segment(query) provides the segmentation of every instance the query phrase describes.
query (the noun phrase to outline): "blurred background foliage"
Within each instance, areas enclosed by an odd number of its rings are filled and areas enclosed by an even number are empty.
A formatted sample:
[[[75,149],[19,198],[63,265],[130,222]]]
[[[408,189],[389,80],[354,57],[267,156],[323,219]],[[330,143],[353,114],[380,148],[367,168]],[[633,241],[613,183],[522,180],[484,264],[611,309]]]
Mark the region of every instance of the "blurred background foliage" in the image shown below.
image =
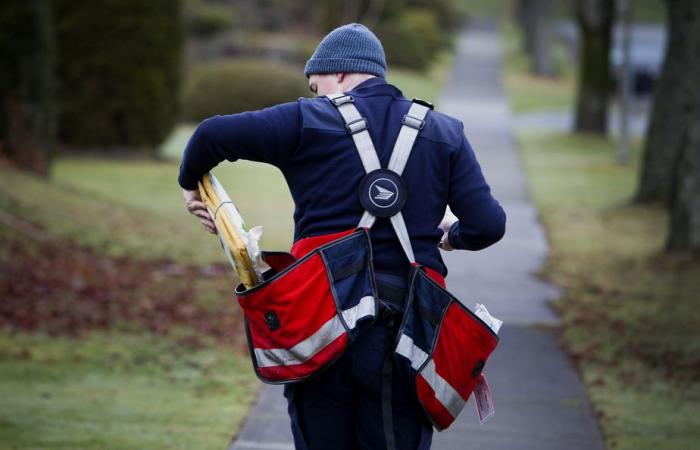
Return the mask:
[[[177,95],[182,79],[182,48],[185,36],[182,29],[180,3],[171,0],[99,2],[84,0],[52,0],[57,58],[55,75],[57,81],[58,141],[70,146],[106,149],[110,147],[141,147],[150,152],[166,138],[177,121],[180,107]]]
[[[251,59],[240,59],[235,61],[225,62],[212,62],[199,66],[191,72],[184,94],[184,108],[183,115],[185,119],[198,122],[226,111],[248,111],[267,107],[306,95],[308,88],[307,84],[300,78],[296,67],[283,63]]]
[[[450,48],[455,32],[466,16],[465,5],[453,0],[368,0],[350,3],[333,0],[296,1],[208,0],[157,0],[148,2],[121,0],[112,2],[39,0],[32,2],[5,2],[1,7],[3,25],[0,37],[5,43],[0,51],[4,69],[0,75],[3,106],[0,110],[0,137],[4,154],[32,171],[48,174],[53,153],[79,152],[156,155],[160,145],[180,121],[200,120],[214,111],[221,113],[255,109],[290,100],[306,93],[303,66],[324,34],[343,23],[362,22],[375,29],[385,45],[391,72],[406,70],[423,73]],[[212,85],[219,84],[218,95],[212,95]]]
[[[207,117],[261,108],[311,95],[302,68],[322,37],[334,27],[357,20],[383,33],[390,63],[388,79],[410,96],[436,100],[451,68],[451,42],[462,17],[451,13],[459,2],[371,1],[352,3],[336,1],[158,0],[145,2],[130,0],[91,1],[34,0],[0,3],[0,331],[0,448],[222,448],[237,430],[260,386],[250,366],[240,314],[232,292],[237,282],[215,237],[205,232],[185,210],[176,180],[181,155],[197,123]],[[291,245],[293,204],[281,173],[274,167],[242,161],[212,170],[235,198],[249,225],[265,224],[264,248],[283,250]]]
[[[676,66],[664,82],[662,59],[633,67],[641,82],[635,86],[632,122],[642,124],[632,136],[628,161],[615,159],[619,137],[619,17],[595,29],[593,63],[584,61],[581,7],[609,8],[613,0],[366,0],[360,1],[206,0],[100,1],[36,0],[0,3],[0,296],[0,380],[3,402],[0,415],[0,441],[11,446],[86,448],[220,448],[239,425],[259,386],[249,366],[238,309],[230,304],[235,283],[217,241],[186,213],[175,177],[187,140],[199,121],[209,116],[257,109],[309,95],[302,67],[326,32],[347,22],[362,22],[381,37],[389,64],[387,78],[408,96],[437,101],[450,71],[456,34],[468,18],[492,17],[500,22],[505,50],[503,78],[515,115],[514,123],[537,205],[552,246],[551,260],[542,273],[567,291],[556,305],[563,317],[562,339],[581,371],[611,448],[682,448],[697,431],[699,320],[696,308],[700,267],[689,240],[670,248],[671,236],[700,236],[671,223],[696,218],[698,158],[697,105],[697,30],[688,19],[699,3],[687,0],[632,0],[634,25],[673,33],[673,54],[691,66]],[[265,224],[264,244],[267,249],[288,249],[291,240],[293,205],[281,173],[271,166],[240,162],[214,168],[251,225]],[[604,87],[582,95],[583,69],[591,66]],[[666,131],[651,138],[645,127],[658,98],[667,99],[654,129]],[[597,114],[592,126],[576,127],[576,114]],[[644,182],[644,166],[652,169],[656,184]],[[594,98],[593,107],[576,108],[579,101]],[[680,88],[667,95],[654,90]]]

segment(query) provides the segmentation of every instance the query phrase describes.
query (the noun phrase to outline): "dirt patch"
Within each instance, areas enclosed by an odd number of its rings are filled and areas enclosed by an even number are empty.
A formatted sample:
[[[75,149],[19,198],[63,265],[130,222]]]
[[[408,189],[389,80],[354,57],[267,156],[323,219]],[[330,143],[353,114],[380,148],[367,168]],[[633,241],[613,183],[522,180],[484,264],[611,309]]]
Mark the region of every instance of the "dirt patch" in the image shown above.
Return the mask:
[[[141,261],[128,258],[108,258],[67,240],[43,237],[39,239],[31,237],[16,228],[0,224],[0,324],[3,328],[20,331],[41,331],[56,335],[79,336],[89,330],[137,327],[160,335],[175,334],[189,345],[198,346],[206,335],[242,351],[246,350],[242,314],[233,294],[236,282],[231,269],[226,263],[203,266],[183,265],[171,260]]]

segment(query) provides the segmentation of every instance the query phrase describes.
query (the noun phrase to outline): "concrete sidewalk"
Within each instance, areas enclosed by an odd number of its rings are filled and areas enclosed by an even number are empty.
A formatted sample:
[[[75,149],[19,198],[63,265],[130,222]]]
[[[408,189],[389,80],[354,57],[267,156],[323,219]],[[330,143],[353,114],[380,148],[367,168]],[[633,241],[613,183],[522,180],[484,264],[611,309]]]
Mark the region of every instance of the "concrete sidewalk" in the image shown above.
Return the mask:
[[[508,217],[506,237],[496,245],[479,252],[451,252],[443,255],[450,271],[447,281],[450,289],[471,308],[477,301],[485,304],[493,315],[504,320],[506,324],[500,333],[501,341],[485,370],[494,396],[496,415],[484,426],[479,425],[472,398],[458,419],[446,432],[434,433],[433,450],[477,449],[500,450],[601,450],[604,446],[584,389],[573,366],[559,346],[557,338],[551,327],[558,321],[547,303],[557,295],[557,289],[533,276],[547,257],[547,243],[535,209],[529,197],[526,179],[513,136],[513,120],[501,84],[502,49],[497,31],[492,25],[475,23],[459,36],[456,59],[450,80],[439,102],[440,111],[463,120],[466,134],[476,152],[487,180],[492,187],[494,195],[503,205]],[[293,449],[289,420],[281,387],[266,386],[231,449]]]

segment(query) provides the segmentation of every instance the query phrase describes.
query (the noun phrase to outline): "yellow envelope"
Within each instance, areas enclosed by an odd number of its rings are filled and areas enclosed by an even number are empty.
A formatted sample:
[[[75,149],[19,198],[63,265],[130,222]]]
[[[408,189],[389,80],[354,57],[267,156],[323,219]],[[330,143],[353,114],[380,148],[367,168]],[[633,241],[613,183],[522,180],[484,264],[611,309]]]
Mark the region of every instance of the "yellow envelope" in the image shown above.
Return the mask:
[[[198,184],[201,197],[216,225],[218,234],[223,248],[242,283],[248,288],[255,286],[259,283],[258,277],[249,253],[247,243],[247,230],[241,215],[221,185],[212,173],[207,173]]]

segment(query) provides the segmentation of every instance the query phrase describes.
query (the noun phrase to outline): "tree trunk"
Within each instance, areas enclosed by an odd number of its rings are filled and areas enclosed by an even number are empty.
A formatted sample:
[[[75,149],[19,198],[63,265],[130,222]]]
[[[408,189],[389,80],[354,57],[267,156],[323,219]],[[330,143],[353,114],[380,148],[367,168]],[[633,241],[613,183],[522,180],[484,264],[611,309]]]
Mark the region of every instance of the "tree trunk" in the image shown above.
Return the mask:
[[[636,200],[640,203],[661,202],[668,205],[674,181],[674,162],[679,159],[678,153],[683,145],[685,131],[697,117],[694,113],[698,107],[700,71],[700,2],[693,0],[667,0],[668,38],[665,58],[660,78],[655,89],[653,110],[644,148],[642,166]]]
[[[674,169],[674,181],[671,193],[671,211],[670,226],[667,241],[667,250],[673,252],[680,251],[684,252],[688,251],[700,253],[700,109],[696,106],[694,118],[682,136]]]
[[[518,0],[515,5],[514,16],[517,24],[520,26],[523,37],[522,41],[523,45],[522,51],[528,55],[532,55],[534,48],[534,29],[536,20],[533,13],[532,0]]]
[[[607,131],[607,117],[608,101],[611,91],[609,55],[612,39],[612,27],[614,20],[614,0],[578,0],[576,13],[581,37],[578,90],[575,125],[575,131],[605,135]]]
[[[3,13],[7,14],[3,19],[1,32],[14,37],[13,45],[18,45],[16,49],[4,49],[2,54],[3,70],[0,97],[1,118],[3,122],[0,135],[0,153],[19,167],[44,176],[49,176],[55,130],[55,115],[53,106],[54,86],[54,43],[52,24],[51,5],[48,0],[31,0],[22,5],[4,5]]]
[[[551,4],[550,0],[531,0],[528,2],[531,12],[528,14],[532,16],[529,33],[531,33],[530,41],[531,51],[530,55],[531,59],[530,71],[533,75],[550,77],[554,75],[554,67],[552,58],[550,42],[551,38],[551,23],[549,13]]]

